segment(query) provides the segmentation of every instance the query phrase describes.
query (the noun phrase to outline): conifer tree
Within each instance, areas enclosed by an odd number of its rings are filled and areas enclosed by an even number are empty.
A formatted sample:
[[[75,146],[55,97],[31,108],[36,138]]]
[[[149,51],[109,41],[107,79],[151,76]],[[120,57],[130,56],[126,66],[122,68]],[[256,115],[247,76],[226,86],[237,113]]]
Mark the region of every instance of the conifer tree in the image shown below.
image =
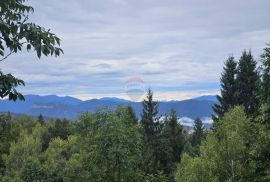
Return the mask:
[[[169,140],[169,143],[173,150],[173,156],[174,162],[179,162],[180,160],[180,155],[183,148],[184,138],[183,134],[183,130],[182,126],[178,123],[176,111],[174,110],[172,110],[170,115],[168,119],[166,120],[164,128],[164,132],[165,132]]]
[[[202,120],[200,118],[196,118],[194,124],[194,133],[193,131],[191,142],[192,146],[196,147],[200,145],[202,141],[205,136],[205,129],[203,125]]]
[[[263,113],[263,123],[268,123],[268,125],[270,125],[270,44],[268,44],[269,47],[266,47],[264,50],[263,54],[261,55],[262,61],[263,72],[262,75],[262,90],[261,101]]]
[[[130,119],[131,124],[137,124],[138,122],[138,118],[137,120],[136,114],[131,106],[129,106],[125,109],[127,109],[127,114],[129,117],[129,121]]]
[[[141,116],[141,122],[143,133],[143,153],[145,154],[144,158],[142,162],[142,166],[144,170],[145,173],[149,174],[153,174],[157,172],[160,168],[159,163],[159,156],[160,152],[158,148],[160,147],[158,139],[158,135],[160,130],[160,124],[158,120],[157,113],[158,115],[158,102],[154,101],[153,98],[153,93],[149,88],[146,98],[142,103],[143,105],[143,110]]]
[[[219,117],[220,119],[224,114],[226,112],[232,107],[236,105],[236,99],[235,95],[236,91],[236,85],[235,81],[237,70],[237,64],[233,56],[229,56],[229,58],[227,59],[223,68],[223,72],[221,75],[221,80],[220,78],[221,86],[221,96],[217,95],[217,98],[219,103],[218,104],[214,104],[213,109],[215,113],[213,116],[213,120],[216,122],[217,122]]]
[[[236,80],[237,88],[236,96],[237,104],[239,105],[243,105],[248,116],[255,117],[258,113],[259,110],[260,80],[259,74],[257,70],[257,64],[252,55],[251,52],[244,51],[239,61],[238,71]]]
[[[145,100],[143,102],[143,109],[141,117],[141,124],[142,124],[146,139],[149,140],[151,140],[155,135],[159,128],[159,124],[157,115],[158,113],[158,102],[154,101],[153,98],[153,92],[149,89]]]
[[[116,110],[116,114],[119,118],[121,120],[126,124],[128,125],[126,126],[132,126],[138,124],[138,120],[136,114],[133,109],[131,105],[130,105],[126,107],[119,106]]]
[[[183,149],[184,143],[184,137],[182,132],[183,130],[182,126],[178,123],[177,119],[177,115],[175,110],[172,110],[169,116],[167,117],[166,117],[162,133],[161,134],[161,139],[162,137],[164,142],[159,142],[163,145],[162,149],[166,149],[163,151],[163,155],[160,155],[160,159],[162,166],[163,171],[167,174],[169,178],[173,179],[173,175],[175,171],[177,165],[176,164],[180,162],[180,157]]]
[[[46,124],[45,123],[44,117],[43,117],[41,113],[38,117],[37,122],[41,124],[42,125]]]
[[[262,62],[262,82],[261,87],[262,85],[261,94],[261,114],[258,118],[260,122],[265,129],[264,131],[265,133],[265,137],[270,136],[269,134],[270,124],[270,44],[267,44],[268,47],[265,48],[262,55],[261,54]],[[270,158],[270,140],[265,144],[260,144],[260,153],[257,153],[257,158],[259,162],[260,165],[257,165],[259,169],[261,175],[267,175],[266,180],[270,180],[269,170],[270,168],[270,162],[269,164]],[[267,141],[267,138],[263,140]]]

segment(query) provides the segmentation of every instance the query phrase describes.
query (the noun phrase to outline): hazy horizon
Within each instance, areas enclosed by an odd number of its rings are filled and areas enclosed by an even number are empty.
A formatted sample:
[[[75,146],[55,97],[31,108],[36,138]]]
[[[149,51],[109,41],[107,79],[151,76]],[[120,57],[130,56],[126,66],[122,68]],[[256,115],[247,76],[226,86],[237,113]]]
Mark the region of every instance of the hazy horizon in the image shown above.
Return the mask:
[[[83,100],[87,99],[105,97],[116,97],[125,99],[129,98],[126,92],[126,81],[133,77],[139,77],[144,81],[145,87],[153,90],[156,98],[160,100],[181,100],[202,95],[213,95],[219,93],[219,80],[223,65],[228,55],[234,54],[237,60],[244,49],[250,49],[257,60],[266,44],[265,40],[270,40],[270,13],[269,9],[270,1],[264,0],[259,1],[249,0],[244,2],[231,0],[219,2],[210,0],[204,1],[171,1],[151,0],[143,2],[128,0],[75,1],[69,0],[64,2],[50,0],[46,1],[38,1],[30,0],[26,2],[34,7],[35,11],[29,20],[45,26],[61,38],[62,42],[61,46],[65,53],[58,58],[42,56],[41,60],[37,60],[35,52],[13,55],[3,62],[1,69],[26,81],[26,86],[18,90],[25,94],[49,95],[48,94],[72,96]]]

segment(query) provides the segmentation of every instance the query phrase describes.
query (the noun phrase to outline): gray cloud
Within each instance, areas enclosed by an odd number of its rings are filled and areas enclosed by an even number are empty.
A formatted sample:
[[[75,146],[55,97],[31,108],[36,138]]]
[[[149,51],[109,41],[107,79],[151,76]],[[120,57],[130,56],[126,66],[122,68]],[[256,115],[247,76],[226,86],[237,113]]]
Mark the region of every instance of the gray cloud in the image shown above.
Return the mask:
[[[87,97],[94,97],[99,95],[123,95],[125,82],[129,77],[136,76],[140,77],[161,96],[166,94],[166,99],[175,99],[178,95],[193,95],[210,92],[217,92],[220,73],[225,59],[232,53],[238,58],[243,49],[251,49],[256,59],[266,43],[270,41],[270,13],[269,9],[270,1],[266,0],[234,0],[220,1],[210,0],[198,1],[192,0],[188,1],[180,0],[148,0],[144,1],[128,0],[102,0],[98,1],[90,0],[66,0],[65,2],[49,0],[29,0],[29,4],[34,6],[35,12],[31,20],[51,29],[62,39],[62,44],[65,54],[59,58],[48,57],[38,60],[33,52],[13,56],[0,65],[4,71],[13,73],[27,81],[28,86],[22,89],[24,93],[72,95]]]

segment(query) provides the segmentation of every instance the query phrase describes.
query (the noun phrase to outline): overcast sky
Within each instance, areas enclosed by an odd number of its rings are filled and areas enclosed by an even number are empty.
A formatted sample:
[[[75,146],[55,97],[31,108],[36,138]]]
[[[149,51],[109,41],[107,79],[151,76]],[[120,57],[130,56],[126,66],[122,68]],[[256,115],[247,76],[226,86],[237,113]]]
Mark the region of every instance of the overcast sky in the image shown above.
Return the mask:
[[[113,96],[127,98],[125,87],[126,81],[131,77],[140,77],[144,82],[146,88],[151,87],[159,100],[182,99],[207,94],[216,94],[219,90],[219,79],[223,64],[229,54],[233,54],[238,59],[243,49],[251,49],[257,60],[266,42],[270,42],[270,0],[264,0],[172,0],[67,0],[63,1],[49,0],[29,0],[28,4],[34,7],[35,11],[30,20],[50,29],[60,37],[65,54],[58,58],[51,57],[38,59],[33,52],[26,52],[10,57],[0,65],[4,72],[10,72],[26,81],[26,87],[19,89],[26,94],[35,94],[46,95],[50,94],[75,96],[82,99],[86,99]]]

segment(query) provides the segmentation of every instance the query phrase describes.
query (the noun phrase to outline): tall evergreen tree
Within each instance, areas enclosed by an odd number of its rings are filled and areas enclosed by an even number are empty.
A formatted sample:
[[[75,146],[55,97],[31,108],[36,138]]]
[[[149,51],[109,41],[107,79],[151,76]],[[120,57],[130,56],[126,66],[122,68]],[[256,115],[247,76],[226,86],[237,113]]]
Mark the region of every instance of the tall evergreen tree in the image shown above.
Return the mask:
[[[269,126],[270,124],[270,44],[267,45],[269,46],[265,48],[263,54],[261,55],[262,61],[263,72],[262,75],[262,88],[261,101],[263,113],[263,123],[268,123]]]
[[[46,124],[45,123],[44,117],[43,117],[41,113],[38,117],[37,122],[41,124],[42,125]]]
[[[158,102],[154,101],[153,98],[153,92],[149,89],[145,100],[143,102],[143,109],[141,117],[141,124],[142,124],[146,139],[149,140],[151,140],[155,135],[159,128],[159,124],[157,115],[158,113]]]
[[[217,122],[219,117],[220,119],[224,114],[226,112],[232,107],[236,105],[236,99],[235,95],[236,91],[236,85],[235,81],[237,70],[237,64],[233,56],[229,56],[229,58],[227,59],[223,68],[223,72],[221,75],[221,80],[220,78],[221,86],[221,95],[217,95],[217,98],[219,102],[218,104],[214,104],[213,109],[215,113],[213,116],[213,120],[216,122]]]
[[[118,115],[119,119],[123,120],[128,126],[130,126],[138,124],[138,120],[136,114],[133,109],[132,106],[128,105],[130,106],[125,107],[119,106],[121,107],[118,107],[116,111],[115,110],[117,117]]]
[[[184,143],[183,129],[181,125],[178,123],[177,119],[177,115],[175,110],[172,110],[170,115],[165,120],[164,126],[161,133],[161,137],[163,137],[163,143],[159,142],[163,145],[163,149],[167,149],[163,151],[163,155],[159,156],[161,157],[160,161],[162,162],[163,171],[172,179],[173,179],[173,175],[177,166],[176,164],[180,162],[180,157],[183,149]]]
[[[262,84],[263,88],[262,93],[262,99],[265,100],[270,99],[270,48],[270,44],[268,44],[269,47],[266,47],[264,50],[263,54],[261,55],[262,61],[263,70],[262,79]]]
[[[160,168],[159,164],[158,157],[160,153],[158,148],[160,147],[158,139],[158,135],[160,130],[160,125],[158,115],[157,117],[158,111],[158,102],[154,101],[153,98],[153,93],[149,88],[146,98],[142,103],[143,105],[143,110],[141,116],[141,123],[143,131],[144,140],[143,141],[143,153],[145,154],[144,158],[142,162],[142,166],[144,170],[145,173],[149,174],[153,174],[157,172]]]
[[[203,139],[205,136],[205,129],[203,125],[202,120],[200,118],[196,118],[194,124],[194,133],[193,131],[191,142],[192,146],[196,147],[200,145],[201,145],[201,143]]]
[[[129,121],[130,119],[131,124],[137,124],[138,122],[138,118],[137,120],[136,114],[131,106],[129,106],[125,109],[127,109],[127,114],[129,117]]]
[[[237,104],[239,105],[243,105],[245,109],[245,111],[249,117],[251,116],[253,117],[257,115],[259,110],[259,106],[260,84],[260,79],[259,74],[257,68],[257,64],[253,57],[251,53],[251,51],[244,51],[239,61],[238,71],[236,80],[237,88],[236,96],[237,98]]]
[[[176,111],[174,110],[172,110],[170,115],[166,122],[165,121],[164,132],[166,134],[169,140],[170,146],[171,146],[173,150],[173,154],[174,162],[179,162],[180,160],[180,155],[183,148],[184,138],[182,131],[183,133],[183,127],[178,123]]]
[[[266,177],[265,181],[270,180],[270,171],[269,173],[270,166],[270,162],[269,164],[270,158],[270,144],[269,140],[270,134],[269,135],[270,127],[270,44],[267,44],[268,47],[265,48],[262,55],[261,54],[262,62],[262,82],[261,87],[262,85],[261,94],[261,114],[258,118],[260,122],[265,129],[264,132],[266,133],[265,137],[268,137],[268,140],[264,139],[265,141],[269,141],[264,144],[260,144],[259,146],[261,151],[257,153],[257,160],[259,161],[258,170],[260,174],[264,176],[268,176],[268,178]]]

